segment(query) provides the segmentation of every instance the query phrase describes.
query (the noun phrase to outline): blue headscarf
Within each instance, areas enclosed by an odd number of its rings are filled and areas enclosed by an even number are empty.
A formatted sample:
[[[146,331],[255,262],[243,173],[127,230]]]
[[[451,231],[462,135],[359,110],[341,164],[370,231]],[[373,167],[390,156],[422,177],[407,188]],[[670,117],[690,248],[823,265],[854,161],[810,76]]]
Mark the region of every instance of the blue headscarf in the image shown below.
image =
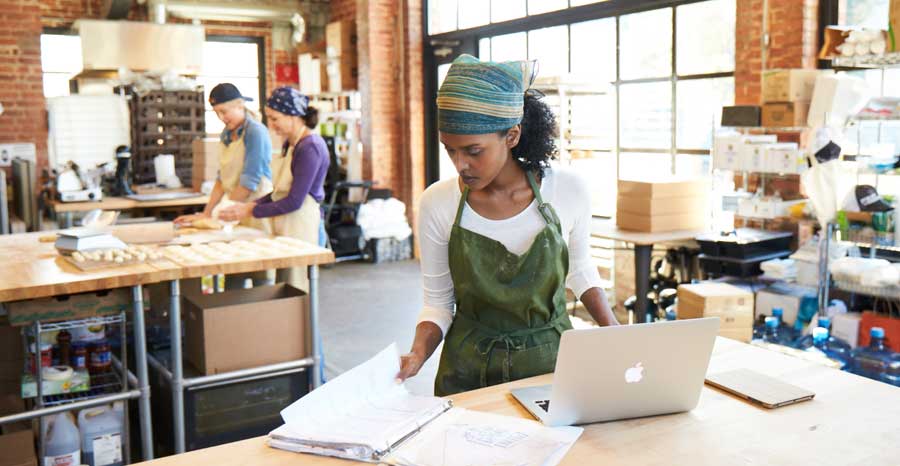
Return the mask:
[[[286,115],[303,117],[306,116],[309,102],[308,96],[302,94],[297,90],[291,87],[286,86],[275,89],[267,101],[267,106],[277,111]]]
[[[438,92],[437,102],[439,131],[453,134],[485,134],[508,129],[520,123],[523,117],[525,92],[529,89],[533,81],[536,68],[534,61],[492,62],[483,62],[472,56],[464,54],[454,60]]]

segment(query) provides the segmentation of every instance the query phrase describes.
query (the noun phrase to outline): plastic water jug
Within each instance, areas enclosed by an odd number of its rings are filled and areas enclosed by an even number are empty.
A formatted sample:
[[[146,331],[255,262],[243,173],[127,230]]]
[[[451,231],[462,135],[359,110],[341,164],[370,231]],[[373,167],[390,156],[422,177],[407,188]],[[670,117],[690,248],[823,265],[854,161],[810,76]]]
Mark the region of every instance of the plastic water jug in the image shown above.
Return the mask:
[[[43,466],[79,466],[81,462],[80,437],[79,430],[67,413],[59,413],[45,424],[45,431],[43,436],[44,450]]]
[[[831,347],[828,328],[818,327],[813,330],[813,346],[807,351],[816,350],[822,352],[825,356],[834,361],[840,363],[841,369],[847,369],[852,359],[848,350],[841,347]]]
[[[830,333],[831,321],[829,317],[823,316],[818,318],[818,327],[828,329],[828,342],[829,346],[846,352],[849,357],[852,347],[844,340],[834,336]],[[793,346],[796,348],[804,350],[813,346],[813,333],[802,336],[794,341]]]
[[[81,448],[83,453],[84,463],[90,466],[123,466],[123,443],[124,435],[122,413],[108,405],[99,408],[85,409],[80,412],[78,417],[81,434]]]
[[[895,386],[900,387],[900,353],[895,353],[890,356],[883,380],[885,382]]]
[[[877,380],[883,380],[885,376],[891,357],[892,353],[884,344],[885,333],[882,327],[872,327],[870,330],[870,342],[869,347],[859,348],[852,353],[853,362],[851,371],[862,376]]]
[[[765,342],[783,345],[788,344],[789,340],[782,335],[779,326],[780,320],[778,317],[770,316],[765,319],[765,331],[763,335],[760,339]]]

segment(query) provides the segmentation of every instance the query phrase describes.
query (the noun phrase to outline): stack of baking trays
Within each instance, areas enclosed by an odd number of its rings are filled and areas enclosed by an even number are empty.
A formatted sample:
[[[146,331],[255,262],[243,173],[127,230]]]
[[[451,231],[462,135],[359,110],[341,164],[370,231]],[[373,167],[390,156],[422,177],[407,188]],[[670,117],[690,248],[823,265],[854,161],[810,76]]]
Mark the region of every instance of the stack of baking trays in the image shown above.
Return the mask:
[[[718,234],[714,233],[701,236],[696,239],[700,245],[701,251],[699,257],[701,269],[708,275],[717,277],[722,276],[747,277],[762,275],[760,264],[765,261],[787,257],[791,254],[790,245],[793,233],[787,232],[778,232],[750,229],[738,229],[731,232]]]

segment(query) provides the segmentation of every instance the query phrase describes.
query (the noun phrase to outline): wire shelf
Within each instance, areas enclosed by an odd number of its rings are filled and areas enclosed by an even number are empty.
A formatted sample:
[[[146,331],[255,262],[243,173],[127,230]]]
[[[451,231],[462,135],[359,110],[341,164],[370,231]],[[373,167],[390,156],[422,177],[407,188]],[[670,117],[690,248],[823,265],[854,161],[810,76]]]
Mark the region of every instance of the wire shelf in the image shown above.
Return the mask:
[[[835,280],[835,286],[843,291],[867,295],[874,297],[900,300],[900,286],[886,287],[877,287],[865,286],[844,281],[839,280]]]
[[[81,401],[86,401],[122,392],[123,386],[120,375],[116,370],[108,372],[90,375],[90,389],[86,391],[81,392],[44,396],[44,406],[49,407],[56,406]]]
[[[834,67],[863,68],[877,68],[900,67],[900,52],[894,52],[881,55],[869,55],[849,57],[835,57],[832,62]]]
[[[125,321],[124,313],[110,316],[94,317],[86,319],[72,320],[60,322],[45,323],[41,323],[41,332],[51,332],[98,325],[115,324],[121,323]]]

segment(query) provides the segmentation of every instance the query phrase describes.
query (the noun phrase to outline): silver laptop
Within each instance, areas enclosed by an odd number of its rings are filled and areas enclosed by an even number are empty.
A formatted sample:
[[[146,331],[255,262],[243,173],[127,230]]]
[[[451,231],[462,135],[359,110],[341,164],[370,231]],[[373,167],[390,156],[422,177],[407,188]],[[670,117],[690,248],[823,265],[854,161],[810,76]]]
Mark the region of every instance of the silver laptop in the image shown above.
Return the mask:
[[[688,411],[697,406],[719,326],[719,319],[714,317],[666,322],[565,331],[562,336],[552,385],[528,387],[511,390],[512,395],[534,416],[546,425],[561,426],[641,417]]]

